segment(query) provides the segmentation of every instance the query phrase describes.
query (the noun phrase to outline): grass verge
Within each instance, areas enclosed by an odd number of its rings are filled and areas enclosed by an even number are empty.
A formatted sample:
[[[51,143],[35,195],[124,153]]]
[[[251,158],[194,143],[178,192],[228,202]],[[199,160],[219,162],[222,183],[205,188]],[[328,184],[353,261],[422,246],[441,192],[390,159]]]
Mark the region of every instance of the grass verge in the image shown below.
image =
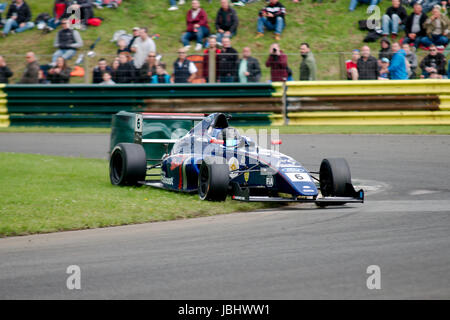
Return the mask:
[[[225,204],[198,200],[198,195],[189,195],[143,187],[115,187],[110,184],[108,174],[108,164],[106,160],[71,158],[26,154],[0,153],[0,229],[0,237],[85,229],[188,218],[254,210],[268,206],[263,204],[245,203],[229,200]]]

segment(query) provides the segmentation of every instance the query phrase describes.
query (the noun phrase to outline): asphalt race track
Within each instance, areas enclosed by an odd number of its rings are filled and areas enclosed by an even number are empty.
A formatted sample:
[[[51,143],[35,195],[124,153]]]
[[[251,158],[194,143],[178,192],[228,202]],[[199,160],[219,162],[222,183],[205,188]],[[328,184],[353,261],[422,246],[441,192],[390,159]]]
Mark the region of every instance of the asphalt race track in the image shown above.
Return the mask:
[[[313,205],[299,205],[250,213],[241,213],[188,220],[0,239],[0,299],[45,299],[49,298],[80,299],[98,298],[103,299],[333,299],[450,299],[450,136],[364,135],[283,135],[281,151],[294,157],[311,170],[316,170],[324,157],[345,157],[351,166],[354,183],[367,189],[365,204],[323,209],[318,209]],[[105,158],[109,143],[108,135],[50,134],[22,134],[0,133],[0,152],[19,152]],[[77,264],[81,269],[81,290],[67,290],[66,285],[66,267]],[[381,289],[369,290],[366,283],[368,277],[367,268],[372,265],[380,266]]]

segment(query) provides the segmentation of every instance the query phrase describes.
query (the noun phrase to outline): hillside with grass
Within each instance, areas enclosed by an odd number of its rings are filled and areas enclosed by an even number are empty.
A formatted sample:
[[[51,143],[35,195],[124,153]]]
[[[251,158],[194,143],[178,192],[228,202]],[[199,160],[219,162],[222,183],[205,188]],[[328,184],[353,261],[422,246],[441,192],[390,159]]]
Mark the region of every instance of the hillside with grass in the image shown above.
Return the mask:
[[[322,80],[339,79],[340,58],[338,52],[345,52],[345,58],[349,60],[351,50],[362,46],[366,33],[357,29],[357,21],[369,17],[366,13],[367,5],[360,6],[353,12],[348,12],[349,0],[327,1],[319,3],[308,0],[297,3],[287,0],[281,1],[287,8],[287,24],[280,42],[281,48],[289,56],[289,64],[294,73],[294,79],[298,79],[300,58],[298,45],[302,42],[310,43],[318,64],[318,78]],[[99,57],[105,57],[111,62],[118,48],[111,40],[114,32],[123,29],[130,33],[133,26],[148,26],[150,34],[159,34],[159,38],[155,40],[159,54],[163,55],[163,60],[169,67],[167,71],[171,72],[171,66],[176,57],[176,51],[181,45],[180,38],[185,29],[185,16],[189,6],[188,2],[176,11],[168,11],[168,0],[125,0],[118,9],[95,9],[95,16],[103,18],[105,22],[99,27],[90,27],[84,31],[80,31],[85,44],[80,52],[87,51],[89,46],[100,36],[101,40],[95,49],[96,56],[88,59],[88,66],[92,69]],[[49,62],[54,51],[53,44],[56,31],[46,34],[39,30],[35,29],[21,34],[16,34],[0,39],[0,54],[4,55],[9,65],[15,73],[13,83],[20,78],[24,65],[24,55],[28,50],[37,53],[41,64]],[[266,1],[261,0],[243,7],[235,7],[240,19],[240,23],[237,36],[233,38],[232,45],[240,52],[244,46],[251,46],[253,56],[259,58],[262,67],[268,54],[270,44],[274,42],[273,33],[267,31],[265,37],[255,40],[258,12]],[[33,19],[40,13],[52,13],[53,0],[26,0],[32,9]],[[210,3],[204,0],[201,5],[208,12],[211,29],[215,32],[214,21],[219,5],[219,0],[214,0]],[[379,42],[369,44],[376,56],[379,49]],[[381,13],[390,5],[390,1],[381,1]],[[269,76],[268,70],[263,66],[263,81],[267,80]],[[73,78],[71,83],[83,83],[83,78]],[[73,66],[75,58],[68,63]],[[191,49],[190,53],[196,53]]]

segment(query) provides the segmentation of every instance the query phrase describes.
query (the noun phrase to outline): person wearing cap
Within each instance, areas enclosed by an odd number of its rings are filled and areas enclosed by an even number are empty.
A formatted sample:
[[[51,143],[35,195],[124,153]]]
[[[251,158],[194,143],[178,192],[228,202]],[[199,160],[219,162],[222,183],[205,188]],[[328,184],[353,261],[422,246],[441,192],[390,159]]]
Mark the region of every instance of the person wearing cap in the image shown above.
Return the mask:
[[[138,27],[134,27],[132,30],[132,32],[133,36],[128,45],[128,49],[130,50],[129,52],[130,52],[135,40],[139,37],[139,32],[140,28]]]
[[[346,61],[347,80],[358,80],[358,73],[357,66],[357,62],[360,57],[360,51],[359,49],[355,49],[353,50],[352,51],[352,57],[351,59]]]
[[[174,72],[172,76],[172,83],[187,83],[192,82],[195,78],[196,74],[198,70],[194,63],[191,61],[187,60],[186,50],[183,48],[178,49],[178,59],[174,62],[173,67]]]
[[[390,62],[388,58],[385,57],[381,59],[380,63],[380,67],[378,80],[389,80],[389,64]]]
[[[447,45],[448,41],[448,29],[450,25],[450,21],[446,16],[441,14],[441,6],[437,5],[433,7],[431,15],[425,22],[423,26],[426,31],[426,36],[421,39],[421,44],[426,47],[428,47],[432,44],[435,44],[437,46],[443,46]]]

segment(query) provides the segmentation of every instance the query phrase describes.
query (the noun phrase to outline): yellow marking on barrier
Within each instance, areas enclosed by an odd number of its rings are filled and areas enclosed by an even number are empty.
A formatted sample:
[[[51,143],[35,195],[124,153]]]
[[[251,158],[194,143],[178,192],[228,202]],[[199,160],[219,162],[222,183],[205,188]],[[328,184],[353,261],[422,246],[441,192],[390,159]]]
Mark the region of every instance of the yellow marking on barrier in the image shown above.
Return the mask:
[[[0,127],[9,127],[10,125],[9,115],[0,115]]]
[[[402,80],[380,81],[376,80],[358,81],[291,81],[286,83],[288,87],[287,96],[325,96],[366,95],[445,95],[450,93],[450,80],[436,79],[426,79],[424,80]],[[278,97],[282,96],[282,82],[274,82],[272,85],[276,90],[271,96]]]
[[[439,107],[441,111],[442,110],[450,111],[450,95],[442,95],[440,96],[439,97],[440,103]]]

